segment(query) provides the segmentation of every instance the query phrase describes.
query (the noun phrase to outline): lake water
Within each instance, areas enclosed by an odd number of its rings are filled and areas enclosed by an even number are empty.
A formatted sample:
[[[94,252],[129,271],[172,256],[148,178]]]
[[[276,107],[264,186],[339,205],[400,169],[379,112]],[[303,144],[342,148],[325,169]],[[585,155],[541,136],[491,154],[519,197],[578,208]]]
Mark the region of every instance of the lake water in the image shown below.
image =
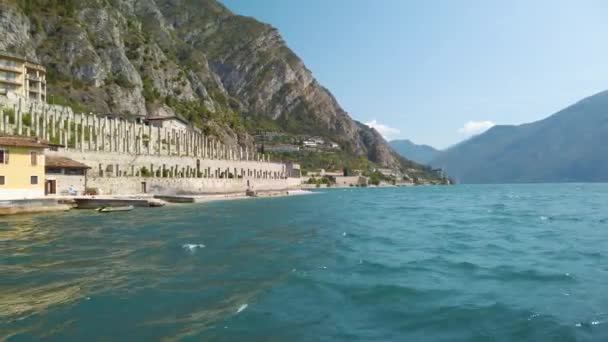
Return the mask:
[[[178,339],[182,340],[367,341],[373,340],[396,341],[541,341],[608,341],[608,184],[553,184],[359,189],[334,189],[303,196],[209,203],[105,214],[82,211],[56,214],[0,218],[0,337],[15,341],[45,339],[61,341]]]

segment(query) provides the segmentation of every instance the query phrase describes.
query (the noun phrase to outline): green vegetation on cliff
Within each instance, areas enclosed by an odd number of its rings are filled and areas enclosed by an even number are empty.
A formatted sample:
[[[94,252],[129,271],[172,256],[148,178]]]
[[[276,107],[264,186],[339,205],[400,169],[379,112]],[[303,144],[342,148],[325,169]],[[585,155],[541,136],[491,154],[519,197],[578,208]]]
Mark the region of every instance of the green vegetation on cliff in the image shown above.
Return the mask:
[[[361,159],[379,166],[405,170],[413,168],[430,179],[437,179],[435,174],[399,158],[376,131],[356,122],[343,110],[330,92],[319,84],[301,60],[289,49],[275,28],[251,18],[235,15],[215,0],[0,0],[0,49],[23,54],[47,66],[49,100],[73,106],[75,110],[130,115],[180,115],[210,134],[217,136],[227,144],[253,145],[252,133],[265,129],[277,130],[294,134],[313,134],[323,136],[339,144],[344,151],[334,157],[318,156],[316,165],[336,163],[346,167]],[[324,158],[340,160],[324,162]]]

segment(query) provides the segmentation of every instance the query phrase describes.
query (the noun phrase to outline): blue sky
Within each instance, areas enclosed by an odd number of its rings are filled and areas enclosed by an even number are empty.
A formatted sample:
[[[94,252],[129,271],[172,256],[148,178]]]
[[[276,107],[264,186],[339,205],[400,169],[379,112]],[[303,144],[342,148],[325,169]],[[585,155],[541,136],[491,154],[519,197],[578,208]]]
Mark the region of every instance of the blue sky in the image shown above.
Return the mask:
[[[509,1],[393,0],[222,0],[225,5],[238,14],[252,16],[279,29],[289,47],[300,56],[319,82],[331,90],[345,110],[355,119],[375,125],[388,138],[407,138],[417,142],[444,148],[494,124],[518,124],[541,119],[583,98],[608,88],[608,1],[514,0]]]

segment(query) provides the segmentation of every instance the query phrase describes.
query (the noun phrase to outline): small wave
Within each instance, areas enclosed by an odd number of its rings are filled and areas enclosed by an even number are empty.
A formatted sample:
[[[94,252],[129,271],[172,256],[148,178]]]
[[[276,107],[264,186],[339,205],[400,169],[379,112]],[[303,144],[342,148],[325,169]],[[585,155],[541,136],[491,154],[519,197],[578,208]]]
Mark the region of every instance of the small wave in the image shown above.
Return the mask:
[[[242,305],[238,308],[236,312],[237,314],[240,313],[245,310],[248,306],[248,304],[244,304]]]
[[[346,285],[337,285],[338,288],[358,303],[391,303],[397,301],[404,301],[423,298],[430,301],[443,299],[452,296],[454,292],[434,289],[425,289],[392,284],[377,284],[375,285],[362,286]]]
[[[182,248],[190,252],[193,252],[197,250],[198,249],[207,247],[203,244],[185,244],[181,246],[183,247]]]
[[[489,269],[490,272],[483,276],[498,279],[528,281],[563,281],[569,282],[577,280],[569,273],[554,273],[533,269],[520,269],[510,266],[500,266]]]
[[[605,322],[595,320],[597,321],[585,322],[580,322],[575,324],[576,327],[587,327],[591,326],[598,325],[605,323]]]

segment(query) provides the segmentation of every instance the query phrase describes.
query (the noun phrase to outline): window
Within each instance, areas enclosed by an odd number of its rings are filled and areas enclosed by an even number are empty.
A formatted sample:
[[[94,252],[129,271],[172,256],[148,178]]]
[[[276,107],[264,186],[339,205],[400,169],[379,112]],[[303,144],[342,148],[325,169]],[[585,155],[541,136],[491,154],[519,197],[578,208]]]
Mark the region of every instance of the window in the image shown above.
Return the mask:
[[[5,185],[5,176],[0,176],[0,185]]]
[[[62,170],[61,168],[47,167],[45,171],[46,174],[62,174]]]
[[[37,185],[38,183],[38,176],[31,176],[31,185]]]
[[[83,169],[65,169],[65,174],[68,175],[83,175],[85,174]]]
[[[8,150],[0,150],[0,164],[8,164]]]
[[[33,151],[31,153],[30,151],[31,159],[31,164],[32,166],[36,166],[37,164],[37,152]]]

